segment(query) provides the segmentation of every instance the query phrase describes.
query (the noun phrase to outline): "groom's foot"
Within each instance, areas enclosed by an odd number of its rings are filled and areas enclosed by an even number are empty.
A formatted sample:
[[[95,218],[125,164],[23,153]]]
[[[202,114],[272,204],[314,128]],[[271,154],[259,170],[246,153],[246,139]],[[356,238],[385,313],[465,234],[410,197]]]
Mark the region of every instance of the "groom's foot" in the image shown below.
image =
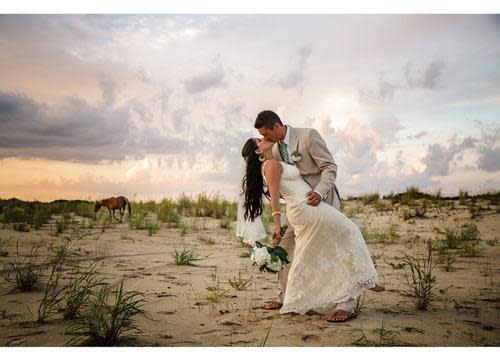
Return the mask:
[[[262,308],[266,310],[276,310],[281,308],[282,306],[282,304],[280,302],[276,301],[272,301],[263,306]]]
[[[386,288],[377,284],[373,287],[368,290],[370,290],[376,292],[383,292],[385,289]]]

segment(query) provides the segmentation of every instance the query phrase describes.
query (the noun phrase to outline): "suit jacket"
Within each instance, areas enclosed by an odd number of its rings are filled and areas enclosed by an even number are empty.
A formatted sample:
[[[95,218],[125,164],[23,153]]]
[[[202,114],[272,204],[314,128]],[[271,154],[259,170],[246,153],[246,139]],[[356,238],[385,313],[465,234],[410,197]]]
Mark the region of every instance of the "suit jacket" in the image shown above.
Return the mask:
[[[339,209],[340,207],[340,196],[335,183],[337,175],[337,166],[325,142],[317,131],[311,128],[294,128],[287,125],[290,133],[290,154],[298,150],[301,154],[301,159],[294,163],[298,169],[304,181],[308,183],[312,189],[323,195],[323,201]],[[279,150],[279,144],[277,143],[272,147],[273,157],[277,160],[282,161]]]

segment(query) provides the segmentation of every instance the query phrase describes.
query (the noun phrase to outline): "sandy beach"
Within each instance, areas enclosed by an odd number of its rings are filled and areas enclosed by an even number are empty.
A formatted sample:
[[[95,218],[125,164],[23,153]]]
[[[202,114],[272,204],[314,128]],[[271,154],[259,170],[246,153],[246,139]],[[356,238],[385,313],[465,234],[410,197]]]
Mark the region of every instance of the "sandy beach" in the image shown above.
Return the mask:
[[[69,253],[62,267],[64,283],[74,269],[83,269],[97,259],[98,268],[107,283],[114,288],[124,279],[124,289],[142,292],[146,301],[144,308],[150,315],[150,319],[137,317],[137,325],[143,332],[133,331],[130,338],[119,345],[148,346],[258,346],[264,342],[266,346],[360,346],[364,345],[459,346],[500,346],[500,339],[500,225],[498,207],[487,202],[477,204],[480,208],[472,220],[467,206],[450,200],[443,208],[429,208],[423,218],[403,219],[403,209],[385,200],[378,201],[378,208],[358,200],[344,201],[343,212],[361,226],[381,281],[387,290],[380,294],[366,292],[359,317],[345,323],[327,323],[323,314],[299,315],[283,315],[260,308],[277,295],[275,274],[260,273],[248,257],[249,248],[243,246],[234,235],[234,220],[228,228],[222,228],[218,219],[206,218],[182,218],[188,227],[184,230],[163,224],[150,237],[146,230],[131,230],[126,221],[106,227],[83,228],[84,218],[72,215],[73,223],[67,226],[61,234],[54,235],[55,224],[60,215],[53,215],[50,221],[39,229],[26,232],[14,231],[8,223],[0,230],[1,248],[9,254],[0,258],[0,270],[5,274],[16,253],[16,241],[21,254],[28,254],[33,240],[42,244],[37,259],[42,265],[50,255],[49,245],[70,237]],[[446,271],[437,263],[435,270],[437,292],[431,308],[425,311],[416,310],[411,298],[403,294],[407,287],[404,274],[409,270],[403,259],[405,253],[423,259],[427,253],[427,239],[439,241],[445,228],[457,226],[464,223],[476,223],[481,238],[476,256],[470,257],[456,254],[452,271]],[[64,346],[72,338],[64,333],[73,320],[65,320],[57,313],[44,323],[36,323],[37,308],[44,293],[43,289],[21,293],[0,277],[0,346]],[[183,249],[192,250],[198,259],[192,266],[174,264],[172,254]],[[238,290],[229,283],[238,279],[243,283],[249,280],[246,289]]]

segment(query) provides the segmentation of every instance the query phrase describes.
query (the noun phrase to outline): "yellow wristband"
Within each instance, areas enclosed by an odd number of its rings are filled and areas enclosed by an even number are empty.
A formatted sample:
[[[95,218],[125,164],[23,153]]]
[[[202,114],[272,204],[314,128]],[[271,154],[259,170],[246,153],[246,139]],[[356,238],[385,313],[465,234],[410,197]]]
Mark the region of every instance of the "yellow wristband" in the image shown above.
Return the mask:
[[[280,215],[282,214],[278,211],[276,211],[272,213],[272,217],[274,217],[276,215]]]

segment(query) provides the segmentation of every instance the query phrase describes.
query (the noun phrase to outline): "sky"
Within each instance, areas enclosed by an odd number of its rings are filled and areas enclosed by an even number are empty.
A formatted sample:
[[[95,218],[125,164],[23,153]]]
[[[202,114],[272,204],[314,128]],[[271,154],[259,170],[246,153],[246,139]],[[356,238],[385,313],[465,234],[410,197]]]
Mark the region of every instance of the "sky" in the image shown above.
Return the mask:
[[[258,112],[267,109],[276,111],[286,125],[317,128],[326,142],[338,167],[337,184],[342,197],[377,192],[381,194],[403,191],[408,185],[453,196],[462,188],[474,193],[500,189],[500,15],[57,15],[0,15],[0,198],[16,197],[24,200],[97,199],[120,195],[137,200],[157,200],[182,194],[219,193],[232,201],[238,194],[242,172],[241,148],[248,137],[259,136],[253,125]]]

